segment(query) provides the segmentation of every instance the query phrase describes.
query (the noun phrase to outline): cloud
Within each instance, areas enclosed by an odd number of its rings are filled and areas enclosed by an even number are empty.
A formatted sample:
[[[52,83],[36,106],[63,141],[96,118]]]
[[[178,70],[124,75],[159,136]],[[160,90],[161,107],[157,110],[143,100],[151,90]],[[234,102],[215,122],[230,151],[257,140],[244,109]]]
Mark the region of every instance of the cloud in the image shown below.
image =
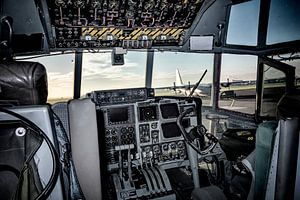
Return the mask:
[[[73,72],[66,73],[56,72],[49,72],[47,76],[48,76],[48,95],[49,99],[54,98],[60,98],[64,97],[64,98],[73,96],[73,87],[74,77]]]
[[[84,79],[87,80],[95,79],[99,80],[103,79],[107,79],[119,81],[132,81],[137,78],[138,78],[142,77],[138,74],[137,74],[135,70],[139,67],[138,63],[134,62],[133,62],[125,57],[125,64],[121,66],[112,66],[111,63],[111,54],[84,54],[83,65],[83,70],[82,74]],[[141,66],[144,67],[146,66]]]

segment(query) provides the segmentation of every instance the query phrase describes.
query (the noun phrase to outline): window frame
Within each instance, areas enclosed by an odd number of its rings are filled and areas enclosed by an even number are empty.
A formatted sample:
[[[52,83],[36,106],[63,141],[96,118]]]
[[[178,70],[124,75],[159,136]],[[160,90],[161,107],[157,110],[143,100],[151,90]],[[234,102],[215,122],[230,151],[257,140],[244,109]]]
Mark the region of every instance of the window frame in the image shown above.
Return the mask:
[[[256,104],[255,117],[257,121],[269,120],[273,120],[277,117],[270,117],[262,116],[260,115],[261,111],[263,96],[263,92],[264,72],[264,65],[267,65],[276,69],[282,72],[287,76],[285,77],[286,85],[285,89],[286,93],[294,92],[295,88],[295,70],[296,68],[292,66],[270,58],[263,56],[259,56],[258,59],[257,73],[256,98]]]
[[[223,44],[222,53],[240,53],[258,55],[270,55],[278,53],[285,53],[295,51],[299,51],[300,47],[300,40],[297,40],[272,44],[267,45],[267,35],[269,18],[271,3],[272,0],[261,0],[259,7],[259,14],[257,42],[257,46],[252,46],[233,44],[227,44],[227,36],[228,32],[230,15],[232,6],[237,4],[232,4],[227,8],[226,19],[227,23],[225,23],[224,32],[222,39]]]

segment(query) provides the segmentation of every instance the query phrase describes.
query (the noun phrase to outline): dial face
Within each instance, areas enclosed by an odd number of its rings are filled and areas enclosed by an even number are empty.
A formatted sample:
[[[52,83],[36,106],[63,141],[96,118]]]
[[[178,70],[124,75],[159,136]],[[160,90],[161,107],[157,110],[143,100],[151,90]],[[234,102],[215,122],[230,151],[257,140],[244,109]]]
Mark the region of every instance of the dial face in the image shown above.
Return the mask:
[[[143,96],[145,93],[145,91],[144,90],[140,90],[139,93],[139,95]]]
[[[91,4],[93,8],[100,8],[101,7],[101,3],[100,0],[93,0]]]
[[[86,7],[85,6],[86,2],[83,0],[76,0],[74,3],[75,7],[80,8]]]
[[[199,132],[204,135],[205,133],[206,135],[207,129],[203,126],[199,126],[201,127],[198,127]]]
[[[145,11],[146,10],[150,10],[155,6],[155,2],[152,0],[147,2],[146,2],[144,6]]]
[[[65,6],[65,1],[63,0],[56,0],[55,3],[57,6],[61,7]]]
[[[116,9],[118,6],[118,2],[114,0],[110,0],[112,1],[109,1],[108,5],[110,9]]]

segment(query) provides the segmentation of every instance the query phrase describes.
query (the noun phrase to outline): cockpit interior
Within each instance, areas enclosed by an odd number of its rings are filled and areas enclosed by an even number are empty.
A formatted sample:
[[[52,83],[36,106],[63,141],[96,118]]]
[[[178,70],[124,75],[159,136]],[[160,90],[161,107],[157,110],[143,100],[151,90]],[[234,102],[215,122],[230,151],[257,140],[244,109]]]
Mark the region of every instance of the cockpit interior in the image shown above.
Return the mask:
[[[0,0],[0,199],[7,200],[170,200],[261,200],[300,200],[300,2],[296,0],[65,0]]]

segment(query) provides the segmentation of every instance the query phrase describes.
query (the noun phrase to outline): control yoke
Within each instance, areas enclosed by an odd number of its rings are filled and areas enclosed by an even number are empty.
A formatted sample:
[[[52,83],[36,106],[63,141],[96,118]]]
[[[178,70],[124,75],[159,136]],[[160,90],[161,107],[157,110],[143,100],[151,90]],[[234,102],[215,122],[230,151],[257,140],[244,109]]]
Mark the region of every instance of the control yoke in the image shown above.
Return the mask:
[[[214,148],[218,142],[218,139],[212,134],[207,132],[206,128],[202,125],[200,125],[194,128],[188,133],[187,132],[182,124],[183,118],[189,114],[190,113],[194,111],[194,108],[188,108],[188,109],[181,113],[177,119],[177,124],[181,131],[181,133],[183,136],[185,140],[197,153],[201,155],[205,155],[209,153],[210,151],[214,149]],[[202,147],[202,146],[199,148],[195,141],[199,139],[204,136],[208,139],[208,146],[206,147]]]

